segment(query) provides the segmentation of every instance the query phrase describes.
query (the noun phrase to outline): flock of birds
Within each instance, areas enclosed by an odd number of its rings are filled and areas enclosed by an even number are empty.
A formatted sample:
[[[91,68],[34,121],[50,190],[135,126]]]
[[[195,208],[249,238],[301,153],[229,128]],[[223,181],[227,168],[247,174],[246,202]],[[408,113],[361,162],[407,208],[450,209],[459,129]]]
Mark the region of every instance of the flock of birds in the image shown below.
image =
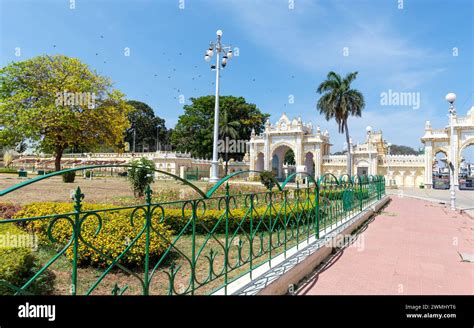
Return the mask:
[[[172,71],[167,74],[165,74],[167,80],[172,80],[174,76],[172,74],[177,72],[177,68],[172,68]],[[175,91],[174,99],[178,99],[181,93],[181,89],[176,87],[173,87],[174,93]],[[202,78],[202,74],[198,74],[191,76],[191,81],[196,81]],[[158,78],[161,76],[156,72],[152,74],[154,78]],[[253,83],[257,82],[257,79],[253,77],[249,80]],[[167,56],[167,52],[162,52],[162,56]],[[273,93],[273,89],[269,89],[267,93]],[[100,35],[99,37],[100,39],[104,39],[104,35]],[[97,51],[95,54],[96,58],[100,55]],[[169,56],[166,61],[171,62],[171,58]],[[194,70],[198,69],[198,65],[194,65]],[[293,79],[296,77],[292,74],[289,78]],[[198,90],[195,86],[192,90],[196,92]],[[184,53],[180,52],[179,51],[178,56],[182,56],[183,54]],[[53,48],[57,48],[57,44],[53,44]],[[103,64],[107,64],[107,60],[103,60]],[[211,82],[211,85],[215,86],[215,82]],[[286,101],[283,105],[285,108],[287,105]],[[149,97],[149,94],[145,94],[146,97]]]

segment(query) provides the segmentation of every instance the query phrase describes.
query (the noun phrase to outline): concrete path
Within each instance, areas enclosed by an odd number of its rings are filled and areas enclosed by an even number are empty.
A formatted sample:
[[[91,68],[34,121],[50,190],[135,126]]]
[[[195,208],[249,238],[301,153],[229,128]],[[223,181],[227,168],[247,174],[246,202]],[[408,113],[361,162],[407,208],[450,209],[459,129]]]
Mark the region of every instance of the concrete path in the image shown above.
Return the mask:
[[[401,188],[397,189],[386,189],[387,194],[392,194],[398,196],[412,196],[430,199],[436,200],[444,202],[449,205],[450,203],[450,190],[427,189],[413,188]],[[456,190],[456,204],[457,208],[474,208],[474,190]]]
[[[395,196],[383,212],[372,221],[354,243],[334,256],[298,289],[299,295],[312,295],[355,294],[366,295],[385,294],[396,295],[465,294],[474,295],[474,263],[462,262],[459,253],[474,253],[474,220],[468,216],[453,212],[436,203],[410,198],[399,198]]]

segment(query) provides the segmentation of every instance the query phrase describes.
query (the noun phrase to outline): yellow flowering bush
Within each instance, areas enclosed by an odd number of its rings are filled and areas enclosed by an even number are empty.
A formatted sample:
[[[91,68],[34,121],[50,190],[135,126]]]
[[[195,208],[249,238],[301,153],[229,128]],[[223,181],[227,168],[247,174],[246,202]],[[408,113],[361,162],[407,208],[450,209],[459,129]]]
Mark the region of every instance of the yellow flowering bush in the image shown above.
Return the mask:
[[[40,270],[41,265],[31,247],[34,246],[32,237],[16,226],[10,223],[0,224],[0,295],[11,295],[18,291],[11,286],[21,287]],[[47,270],[28,286],[26,292],[37,294],[49,294],[52,292],[54,283],[54,275],[51,271]]]
[[[138,209],[133,216],[133,226],[130,219],[133,209],[105,210],[114,206],[83,203],[81,216],[84,220],[81,226],[81,236],[84,240],[79,239],[78,250],[78,264],[105,266],[122,254],[134,239],[139,237],[119,261],[124,264],[139,265],[144,263],[146,239],[145,233],[138,237],[144,226],[144,211]],[[65,245],[70,241],[73,229],[72,224],[67,218],[74,221],[74,211],[72,203],[33,203],[24,207],[15,214],[15,218],[23,218],[56,215],[56,222],[51,218],[45,218],[32,221],[25,225],[26,229],[35,231],[40,245],[51,244],[48,234],[48,229],[52,230],[51,235],[59,245]],[[153,213],[152,226],[159,234],[150,229],[149,255],[152,261],[162,255],[170,245],[168,241],[175,235],[181,232],[188,223],[185,234],[192,234],[192,224],[188,224],[192,216],[192,208],[164,208],[164,213],[157,207]],[[240,232],[250,232],[252,224],[252,231],[283,228],[285,219],[284,211],[278,203],[273,206],[270,214],[269,208],[263,204],[253,209],[252,221],[246,207],[235,208],[232,206],[228,214],[228,225],[229,233],[234,233],[240,227]],[[207,209],[203,212],[200,207],[196,211],[196,225],[195,230],[197,234],[207,234],[209,230],[215,233],[224,233],[226,229],[225,209]],[[291,204],[287,209],[286,220],[295,221],[302,210],[310,216],[313,209],[300,207],[298,213],[290,213]],[[73,254],[73,249],[71,245],[66,252],[67,256],[71,259]],[[101,225],[100,230],[98,215],[101,219]]]
[[[130,265],[142,265],[145,257],[146,231],[139,235],[144,228],[144,211],[139,210],[133,216],[133,225],[130,218],[133,209],[128,209],[104,211],[104,209],[113,207],[110,205],[100,205],[84,203],[81,211],[94,211],[89,213],[80,213],[83,219],[78,247],[78,264],[83,265],[90,264],[100,266],[106,266],[119,256],[130,246],[118,263]],[[40,219],[27,223],[26,229],[35,231],[41,244],[51,244],[48,234],[48,229],[51,229],[51,237],[61,245],[65,245],[71,240],[73,229],[72,223],[66,218],[61,217],[54,222],[51,218]],[[50,215],[55,214],[64,214],[73,212],[73,203],[33,203],[26,206],[14,216],[18,218],[24,218]],[[151,260],[156,259],[168,249],[171,232],[168,226],[157,221],[156,214],[152,221],[152,226],[157,232],[150,230],[149,256]],[[70,260],[73,256],[73,248],[71,244],[65,252]],[[69,215],[68,218],[74,221],[74,215]]]

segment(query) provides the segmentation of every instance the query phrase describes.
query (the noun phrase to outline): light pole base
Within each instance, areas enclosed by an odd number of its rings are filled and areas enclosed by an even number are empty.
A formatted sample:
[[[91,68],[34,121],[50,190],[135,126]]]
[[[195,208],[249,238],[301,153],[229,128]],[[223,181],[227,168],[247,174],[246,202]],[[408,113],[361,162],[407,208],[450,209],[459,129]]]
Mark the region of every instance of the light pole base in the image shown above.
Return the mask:
[[[211,175],[209,179],[209,183],[210,182],[214,183],[219,181],[220,179],[218,175],[219,167],[219,162],[217,161],[212,161],[211,164]]]

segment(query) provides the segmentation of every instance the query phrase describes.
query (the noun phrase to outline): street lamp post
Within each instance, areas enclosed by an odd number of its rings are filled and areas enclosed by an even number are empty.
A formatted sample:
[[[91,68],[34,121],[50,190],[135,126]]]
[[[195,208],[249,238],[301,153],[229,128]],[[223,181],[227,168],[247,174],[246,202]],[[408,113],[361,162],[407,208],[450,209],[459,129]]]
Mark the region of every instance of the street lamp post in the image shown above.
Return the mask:
[[[213,140],[213,155],[211,163],[211,175],[209,181],[211,182],[215,182],[219,181],[218,152],[219,123],[219,77],[220,68],[224,68],[227,64],[228,59],[232,58],[233,55],[231,47],[223,45],[221,41],[222,37],[222,30],[216,31],[217,39],[215,43],[211,41],[209,48],[206,52],[205,56],[205,60],[209,62],[215,51],[216,55],[216,65],[211,65],[211,69],[215,69],[216,73],[216,77],[215,102],[214,123]],[[222,53],[222,59],[220,58]]]
[[[366,127],[367,137],[368,153],[369,157],[369,161],[368,176],[372,174],[372,163],[371,148],[370,143],[371,145],[371,139],[372,127],[370,126],[368,126]]]
[[[389,143],[387,145],[388,149],[387,164],[387,177],[389,181],[388,182],[389,187],[391,186],[390,173],[390,155],[391,145],[393,144]]]
[[[450,182],[451,206],[451,210],[456,210],[456,199],[455,184],[456,164],[455,157],[454,132],[454,127],[456,112],[454,105],[456,98],[456,94],[452,93],[448,93],[445,98],[450,104],[449,110],[450,118],[450,161],[449,165],[450,169]]]

